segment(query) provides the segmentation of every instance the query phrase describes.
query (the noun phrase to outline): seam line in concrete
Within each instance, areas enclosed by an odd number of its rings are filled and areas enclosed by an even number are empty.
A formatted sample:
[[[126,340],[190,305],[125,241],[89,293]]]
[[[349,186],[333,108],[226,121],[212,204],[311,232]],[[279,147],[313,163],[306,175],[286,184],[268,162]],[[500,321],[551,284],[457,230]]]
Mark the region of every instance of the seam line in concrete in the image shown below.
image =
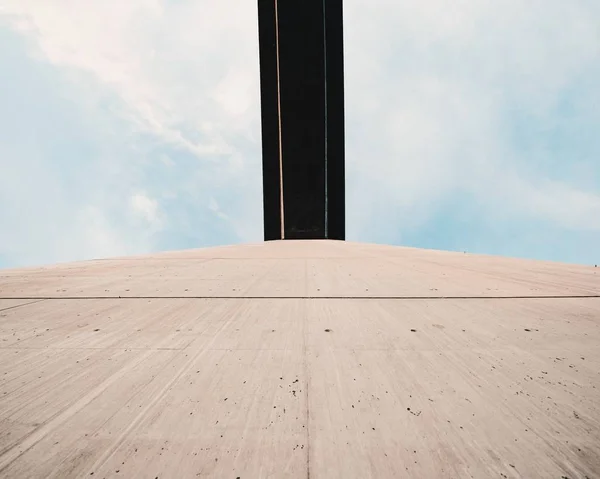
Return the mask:
[[[39,299],[25,303],[4,308],[0,309],[0,313],[1,312],[17,308],[33,304],[45,301],[49,298],[41,298],[43,299]],[[2,298],[0,298],[0,299],[4,299]]]
[[[304,300],[302,303],[303,315],[303,359],[304,375],[306,383],[305,386],[305,402],[306,442],[306,469],[307,479],[310,479],[311,475],[311,447],[310,424],[310,383],[311,379],[310,372],[310,367],[308,361],[308,317],[307,304]],[[306,290],[308,281],[307,260],[304,260],[304,285]]]
[[[213,299],[228,300],[239,299],[243,300],[258,299],[295,300],[303,299],[318,300],[333,300],[337,299],[344,300],[490,300],[525,299],[599,299],[600,295],[518,295],[516,296],[75,296],[25,297],[0,297],[0,300],[32,300],[32,303],[23,304],[7,308],[5,309],[10,309],[48,300],[117,300],[172,299]]]

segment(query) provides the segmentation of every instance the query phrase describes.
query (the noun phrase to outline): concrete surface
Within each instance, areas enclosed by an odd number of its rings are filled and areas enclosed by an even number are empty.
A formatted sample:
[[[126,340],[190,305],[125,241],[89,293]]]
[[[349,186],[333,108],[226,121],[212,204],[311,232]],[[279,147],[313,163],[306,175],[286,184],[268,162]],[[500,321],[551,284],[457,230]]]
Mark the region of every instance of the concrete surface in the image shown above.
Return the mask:
[[[600,275],[598,268],[405,248],[310,240],[175,252],[144,257],[92,261],[0,272],[0,477],[121,477],[128,478],[260,477],[571,478],[600,478]]]

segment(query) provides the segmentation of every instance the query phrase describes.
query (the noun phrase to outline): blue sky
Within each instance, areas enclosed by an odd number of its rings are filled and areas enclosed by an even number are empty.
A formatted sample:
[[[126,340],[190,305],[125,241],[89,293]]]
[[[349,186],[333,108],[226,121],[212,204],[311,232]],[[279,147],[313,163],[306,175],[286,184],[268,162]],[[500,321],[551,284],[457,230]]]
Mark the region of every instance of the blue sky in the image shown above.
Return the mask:
[[[0,0],[0,268],[263,240],[257,23],[255,2],[243,0],[145,0],[76,2],[69,0]],[[442,0],[345,0],[347,238],[353,240],[594,264],[600,262],[600,48],[600,3],[595,0],[461,0],[449,3]]]

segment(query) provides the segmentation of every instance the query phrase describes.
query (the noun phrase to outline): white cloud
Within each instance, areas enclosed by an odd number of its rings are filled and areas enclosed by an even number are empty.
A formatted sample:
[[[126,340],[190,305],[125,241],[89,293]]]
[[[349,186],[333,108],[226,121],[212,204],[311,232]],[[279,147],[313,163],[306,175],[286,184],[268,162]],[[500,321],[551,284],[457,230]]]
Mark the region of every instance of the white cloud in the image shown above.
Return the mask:
[[[346,91],[349,237],[364,239],[377,229],[379,237],[392,242],[404,231],[418,229],[457,192],[469,192],[489,217],[542,219],[560,228],[597,231],[600,214],[600,184],[578,183],[556,171],[555,162],[571,173],[595,160],[570,157],[556,158],[565,154],[548,149],[537,158],[514,139],[514,131],[534,125],[560,133],[561,105],[568,105],[582,124],[600,124],[600,113],[580,101],[582,89],[586,98],[599,98],[600,82],[589,80],[590,76],[600,78],[600,3],[591,1],[522,1],[463,0],[449,3],[443,0],[380,0],[367,4],[354,0],[345,2]],[[593,138],[581,147],[593,157],[600,153],[600,143]],[[576,131],[567,139],[576,143]],[[513,124],[526,118],[525,126]]]
[[[70,246],[75,247],[76,255],[73,250],[63,252],[63,256],[60,260],[86,259],[90,257],[98,258],[120,256],[133,254],[137,251],[149,251],[149,243],[136,235],[137,241],[133,241],[125,235],[123,230],[119,228],[108,219],[102,209],[90,205],[81,209],[77,216],[73,230],[77,232],[77,236],[70,238]]]
[[[214,197],[210,197],[208,207],[209,210],[222,219],[229,221],[230,221],[230,219],[221,209],[218,203]]]
[[[160,160],[165,166],[169,167],[173,167],[175,164],[173,160],[168,156],[163,154],[163,155],[160,156]]]
[[[507,190],[511,197],[502,199],[513,204],[521,205],[521,210],[517,214],[536,218],[545,219],[560,224],[562,228],[578,231],[591,231],[600,232],[600,195],[586,192],[561,182],[549,180],[537,181],[534,188],[519,178],[512,178],[511,183]]]
[[[23,168],[14,168],[13,183],[20,186],[9,199],[20,203],[27,196],[42,204],[52,189],[66,200],[54,204],[55,227],[66,231],[68,219],[81,216],[90,220],[73,222],[72,239],[81,243],[81,254],[71,250],[71,259],[130,251],[143,252],[157,248],[157,233],[193,238],[199,228],[193,223],[211,217],[207,199],[218,188],[228,187],[241,198],[229,198],[222,214],[229,218],[229,227],[239,234],[237,240],[260,240],[261,225],[258,48],[256,5],[241,0],[185,2],[149,0],[76,2],[69,0],[1,0],[0,29],[7,27],[27,40],[31,62],[50,66],[61,78],[52,80],[55,94],[78,104],[85,115],[79,123],[96,145],[96,149],[63,161],[71,163],[62,169],[52,164],[54,153],[42,150],[36,170],[47,177],[34,191],[28,180],[28,172],[33,166],[33,159],[20,149],[14,160],[3,154],[0,163],[3,172],[10,161],[17,161]],[[17,264],[64,259],[65,255],[48,253],[61,248],[56,244],[23,243],[17,236],[25,234],[22,225],[11,224],[12,235],[0,244],[0,255]],[[29,217],[36,230],[51,228],[35,211]],[[42,110],[31,121],[32,128],[47,128]],[[62,180],[68,176],[86,188],[76,188]],[[159,247],[169,247],[169,240],[164,236]],[[129,221],[127,211],[143,221]],[[172,205],[169,214],[162,206],[162,202]],[[54,126],[60,128],[61,118],[57,116]],[[203,235],[203,241],[220,241]],[[0,188],[9,179],[0,177]],[[81,168],[71,168],[75,161]],[[203,224],[202,231],[212,230]]]
[[[54,64],[89,73],[100,83],[114,92],[123,102],[124,108],[121,114],[143,131],[157,135],[163,142],[180,147],[204,160],[232,153],[232,149],[225,138],[234,128],[243,129],[256,119],[258,83],[258,47],[255,5],[241,0],[167,3],[155,0],[73,2],[69,0],[4,0],[4,11],[13,27],[38,41],[39,55]],[[254,115],[245,113],[254,105]],[[236,101],[226,96],[234,92]]]
[[[131,206],[134,213],[144,219],[150,224],[157,227],[160,225],[158,201],[150,198],[144,193],[136,193],[131,198]]]

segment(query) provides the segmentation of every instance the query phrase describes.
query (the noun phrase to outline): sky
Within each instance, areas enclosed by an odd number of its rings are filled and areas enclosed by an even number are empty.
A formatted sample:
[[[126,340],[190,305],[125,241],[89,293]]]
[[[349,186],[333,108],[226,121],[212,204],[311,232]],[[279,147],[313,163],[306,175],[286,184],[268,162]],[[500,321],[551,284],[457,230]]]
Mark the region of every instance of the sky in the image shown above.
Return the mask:
[[[262,189],[257,7],[253,0],[0,0],[0,269],[189,248],[262,241]],[[345,0],[346,216],[347,240],[591,264],[600,264],[600,4],[594,0]]]

